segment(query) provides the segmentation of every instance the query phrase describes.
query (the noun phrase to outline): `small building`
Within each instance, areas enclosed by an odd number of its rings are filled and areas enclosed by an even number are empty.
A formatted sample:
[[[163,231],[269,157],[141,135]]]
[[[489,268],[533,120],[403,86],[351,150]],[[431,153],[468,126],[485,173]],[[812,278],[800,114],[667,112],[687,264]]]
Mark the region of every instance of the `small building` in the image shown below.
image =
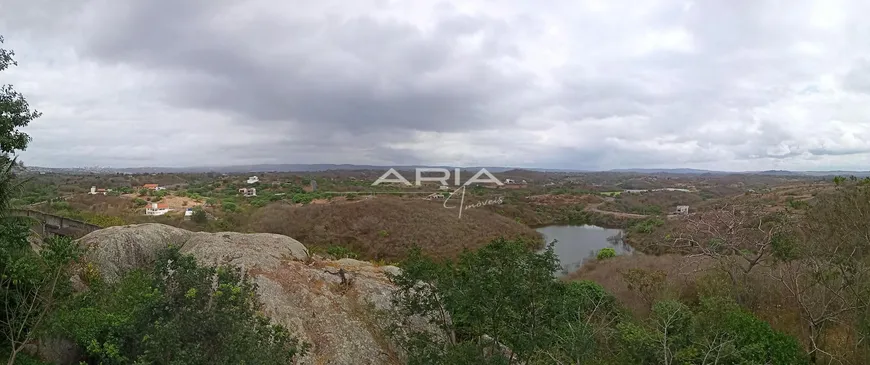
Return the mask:
[[[685,205],[681,205],[676,207],[676,214],[687,215],[688,215],[689,211],[689,206]]]
[[[245,197],[252,197],[256,196],[256,188],[241,188],[237,191]]]
[[[108,195],[106,194],[112,190],[110,189],[105,189],[101,188],[99,189],[94,186],[93,186],[89,189],[91,190],[87,193],[90,195],[98,195],[96,194]]]
[[[516,184],[516,181],[513,179],[505,179],[504,182],[506,184]]]
[[[193,209],[191,208],[187,208],[184,215],[184,219],[187,220],[191,219],[191,218],[193,214]]]
[[[444,195],[441,193],[433,193],[424,198],[426,200],[442,200],[444,199]]]
[[[150,190],[160,190],[160,188],[158,184],[145,184],[144,183],[143,188]]]
[[[247,181],[248,184],[254,184],[259,182],[259,178],[256,176],[252,176],[248,178]]]
[[[168,208],[168,204],[162,203],[151,203],[146,209],[146,215],[151,216],[157,216],[165,214],[172,210]]]
[[[447,191],[451,190],[451,187],[447,185],[441,185],[440,187],[439,185],[439,190],[443,191]]]

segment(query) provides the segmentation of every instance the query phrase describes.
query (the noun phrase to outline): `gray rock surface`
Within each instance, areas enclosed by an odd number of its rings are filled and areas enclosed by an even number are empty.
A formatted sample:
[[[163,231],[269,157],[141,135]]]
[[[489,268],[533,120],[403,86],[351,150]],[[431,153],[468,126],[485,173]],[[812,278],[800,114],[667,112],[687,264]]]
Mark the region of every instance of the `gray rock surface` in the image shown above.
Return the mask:
[[[401,355],[382,330],[395,319],[390,301],[394,288],[384,273],[398,273],[399,269],[392,266],[376,266],[368,262],[348,259],[333,261],[311,258],[303,244],[289,237],[273,234],[245,234],[228,232],[216,233],[192,232],[161,224],[141,224],[108,228],[93,232],[79,240],[80,245],[87,248],[86,260],[98,268],[101,276],[108,281],[115,281],[127,271],[148,265],[154,261],[157,252],[171,244],[179,247],[182,252],[194,255],[202,264],[228,264],[243,267],[251,278],[258,284],[260,299],[264,303],[266,312],[274,322],[282,324],[312,346],[309,354],[300,360],[300,364],[400,364]],[[344,284],[339,273],[342,268],[345,273]],[[424,322],[416,321],[421,327]]]

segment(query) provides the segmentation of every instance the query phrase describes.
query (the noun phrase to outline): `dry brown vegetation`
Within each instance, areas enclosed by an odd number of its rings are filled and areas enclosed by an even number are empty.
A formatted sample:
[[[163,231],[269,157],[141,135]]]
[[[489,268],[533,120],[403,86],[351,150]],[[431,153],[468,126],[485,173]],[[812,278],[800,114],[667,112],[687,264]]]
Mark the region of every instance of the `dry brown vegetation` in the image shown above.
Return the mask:
[[[645,315],[650,301],[663,298],[677,298],[684,302],[691,302],[703,296],[725,296],[733,299],[775,328],[795,336],[802,341],[812,363],[865,364],[870,360],[870,331],[866,325],[870,319],[870,233],[866,220],[870,213],[870,185],[865,183],[835,189],[829,185],[807,185],[786,187],[762,194],[746,194],[711,204],[706,211],[666,223],[641,238],[642,251],[668,253],[660,256],[632,255],[588,263],[567,279],[591,279],[601,284],[620,299],[633,312]],[[632,244],[638,249],[638,234],[633,233]],[[808,201],[807,205],[791,204],[796,201]],[[780,208],[775,214],[767,204]]]
[[[695,206],[704,200],[698,194],[694,193],[667,191],[653,191],[639,194],[634,194],[624,193],[617,196],[611,201],[604,204],[600,209],[605,210],[629,213],[642,214],[668,214],[674,212],[677,205],[684,205]]]
[[[591,260],[577,271],[565,277],[564,280],[591,280],[601,285],[634,314],[643,317],[649,314],[651,302],[666,299],[676,299],[686,303],[693,303],[706,296],[732,296],[737,292],[730,287],[727,275],[715,261],[705,256],[655,255],[634,254],[621,256],[604,260]],[[744,279],[742,291],[744,300],[743,305],[774,328],[786,332],[806,341],[807,334],[800,317],[800,310],[784,287],[778,285],[778,280],[772,277],[775,268],[765,266],[758,269]]]
[[[525,225],[482,209],[468,209],[459,219],[457,209],[445,209],[441,203],[384,196],[362,201],[352,204],[311,205],[298,207],[279,202],[268,206],[255,213],[252,219],[252,229],[256,231],[282,234],[295,238],[310,247],[346,246],[366,258],[392,260],[401,258],[415,244],[420,246],[425,253],[439,257],[454,257],[464,249],[476,249],[498,237],[527,239],[532,244],[540,244],[542,240],[538,233]]]
[[[591,280],[601,285],[634,313],[645,316],[649,311],[649,302],[640,291],[629,289],[628,283],[623,276],[632,270],[642,270],[651,274],[661,270],[665,276],[663,283],[666,286],[652,294],[655,299],[662,299],[668,292],[678,298],[688,298],[694,296],[697,290],[695,286],[698,280],[710,267],[712,262],[705,258],[698,257],[689,259],[680,255],[664,255],[658,256],[638,253],[629,255],[623,255],[603,260],[589,260],[577,271],[566,276],[563,280]]]
[[[96,213],[107,215],[120,216],[128,215],[130,211],[134,208],[133,202],[129,199],[116,196],[78,194],[71,196],[64,200],[72,210]],[[53,207],[47,203],[42,203],[34,207],[35,209],[51,212]]]

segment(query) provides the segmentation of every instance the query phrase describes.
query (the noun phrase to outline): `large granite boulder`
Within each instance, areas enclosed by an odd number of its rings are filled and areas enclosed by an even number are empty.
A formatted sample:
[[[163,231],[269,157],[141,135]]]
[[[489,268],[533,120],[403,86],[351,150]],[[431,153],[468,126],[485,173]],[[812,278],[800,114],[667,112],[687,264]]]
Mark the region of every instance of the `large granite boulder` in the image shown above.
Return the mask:
[[[276,323],[282,324],[312,346],[308,355],[299,360],[301,364],[386,364],[401,363],[401,355],[383,331],[386,327],[396,322],[390,298],[395,288],[386,277],[385,272],[397,273],[399,269],[392,266],[376,266],[367,262],[347,259],[332,261],[312,258],[303,244],[289,237],[275,234],[246,234],[227,232],[215,233],[193,232],[161,224],[141,224],[107,228],[90,233],[79,240],[80,245],[87,248],[86,260],[97,268],[106,281],[115,281],[127,271],[151,264],[159,250],[171,245],[178,246],[183,253],[193,254],[202,264],[228,264],[242,267],[257,284],[260,297],[265,306],[266,314]],[[425,326],[424,321],[416,320],[415,326]]]

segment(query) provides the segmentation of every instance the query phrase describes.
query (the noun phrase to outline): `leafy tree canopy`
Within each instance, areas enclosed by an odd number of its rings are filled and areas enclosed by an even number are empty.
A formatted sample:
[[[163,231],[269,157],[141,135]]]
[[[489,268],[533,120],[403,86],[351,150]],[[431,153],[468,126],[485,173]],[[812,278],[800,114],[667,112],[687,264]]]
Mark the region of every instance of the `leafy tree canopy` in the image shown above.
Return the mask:
[[[12,85],[0,85],[0,153],[7,155],[13,154],[17,150],[25,150],[31,139],[26,133],[20,131],[20,128],[27,126],[33,120],[41,116],[41,113],[35,110],[31,111],[29,105],[24,96],[13,89]],[[15,52],[0,48],[0,71],[3,71],[9,67],[17,64],[13,57]],[[3,43],[4,38],[0,35],[0,44]]]

